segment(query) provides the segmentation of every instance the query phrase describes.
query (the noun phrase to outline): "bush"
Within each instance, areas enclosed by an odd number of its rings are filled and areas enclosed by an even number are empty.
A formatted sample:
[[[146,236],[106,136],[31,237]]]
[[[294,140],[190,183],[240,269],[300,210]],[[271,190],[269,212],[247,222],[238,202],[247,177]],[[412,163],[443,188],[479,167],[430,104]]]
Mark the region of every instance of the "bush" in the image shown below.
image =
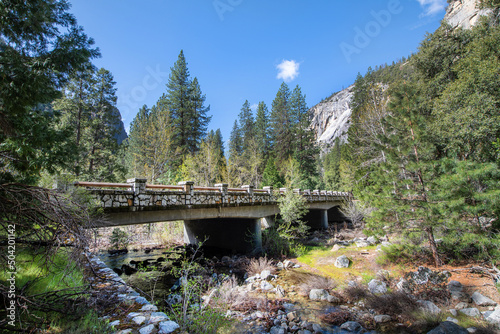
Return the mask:
[[[486,261],[490,262],[493,259],[496,263],[500,263],[500,250],[498,246],[500,243],[500,234],[488,233],[480,234],[476,233],[458,232],[459,231],[451,232],[451,231],[443,237],[442,241],[439,245],[439,251],[444,253],[444,257],[449,260],[468,260],[472,259],[478,261]]]
[[[410,315],[414,312],[419,309],[419,305],[416,300],[407,294],[403,292],[395,292],[379,295],[374,295],[372,294],[368,295],[365,301],[365,306],[369,309],[373,309],[379,314],[384,314],[389,315],[393,317],[398,317],[402,320],[410,320],[414,318]]]
[[[304,276],[299,288],[304,294],[308,295],[312,289],[322,289],[326,290],[330,292],[334,290],[337,286],[337,282],[331,278],[329,278],[313,274],[309,274]]]
[[[406,264],[407,263],[433,263],[432,252],[427,248],[416,245],[410,244],[395,244],[388,247],[383,247],[384,256],[386,260],[392,263]]]
[[[330,312],[319,316],[320,319],[324,322],[334,326],[339,326],[348,321],[352,321],[354,319],[351,313],[347,311],[341,310],[337,310],[339,311]]]
[[[273,275],[276,271],[276,269],[274,265],[272,260],[268,260],[266,255],[265,257],[261,257],[257,259],[251,259],[249,264],[245,267],[245,271],[250,275],[254,275],[259,274],[264,270],[269,270]]]
[[[362,286],[357,285],[353,286],[349,286],[347,287],[343,290],[342,294],[346,300],[353,302],[360,301],[358,300],[364,299],[370,295],[369,291],[364,287]]]
[[[119,228],[114,228],[110,237],[111,250],[112,249],[126,249],[128,245],[129,241],[128,234],[124,231]]]

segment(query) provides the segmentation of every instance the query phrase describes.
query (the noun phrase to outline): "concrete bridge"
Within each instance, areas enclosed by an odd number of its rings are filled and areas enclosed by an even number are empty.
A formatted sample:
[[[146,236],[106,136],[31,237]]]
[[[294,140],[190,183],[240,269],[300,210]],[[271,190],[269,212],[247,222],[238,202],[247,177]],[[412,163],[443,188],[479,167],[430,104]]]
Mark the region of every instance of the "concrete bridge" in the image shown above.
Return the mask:
[[[194,182],[184,181],[175,186],[171,185],[155,185],[147,184],[145,179],[136,178],[120,184],[110,183],[76,182],[75,186],[86,187],[99,206],[102,206],[107,217],[107,223],[95,227],[109,227],[180,220],[184,221],[184,237],[186,243],[196,244],[207,239],[205,245],[225,248],[241,252],[260,251],[262,243],[262,229],[273,225],[275,216],[279,214],[278,200],[287,190],[283,188],[275,190],[271,187],[256,189],[252,186],[244,186],[240,188],[228,188],[228,184],[218,184],[213,187],[194,187]],[[330,222],[338,222],[346,220],[337,208],[348,198],[349,193],[313,190],[315,191],[295,189],[294,191],[305,197],[309,211],[303,219],[312,229],[327,229]]]

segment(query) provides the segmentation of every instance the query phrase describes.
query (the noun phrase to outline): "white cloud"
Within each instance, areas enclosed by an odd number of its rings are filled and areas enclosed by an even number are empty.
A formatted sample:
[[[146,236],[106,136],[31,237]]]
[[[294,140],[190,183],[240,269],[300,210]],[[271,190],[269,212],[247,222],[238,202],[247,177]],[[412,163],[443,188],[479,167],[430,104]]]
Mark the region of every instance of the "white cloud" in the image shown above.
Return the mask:
[[[444,10],[447,6],[447,1],[445,0],[417,0],[420,4],[423,8],[424,6],[425,12],[420,16],[429,16],[434,15]]]
[[[256,111],[258,107],[258,104],[252,104],[250,107],[252,111]]]
[[[299,74],[299,69],[300,63],[297,62],[293,60],[283,60],[283,61],[275,67],[279,70],[278,71],[277,79],[281,79],[287,82],[294,80]]]

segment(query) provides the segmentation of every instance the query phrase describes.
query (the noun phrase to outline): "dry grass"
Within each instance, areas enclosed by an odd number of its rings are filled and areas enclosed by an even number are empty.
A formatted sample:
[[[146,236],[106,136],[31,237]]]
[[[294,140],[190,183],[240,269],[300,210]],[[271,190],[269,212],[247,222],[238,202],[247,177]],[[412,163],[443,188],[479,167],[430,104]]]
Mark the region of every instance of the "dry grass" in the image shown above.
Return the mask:
[[[409,320],[413,318],[411,314],[419,309],[419,305],[415,299],[403,292],[394,292],[381,295],[375,295],[371,294],[366,297],[365,306],[369,309],[373,309],[379,314],[384,314],[389,315],[392,317],[398,317],[402,320]]]
[[[247,273],[251,276],[258,274],[265,270],[270,270],[271,274],[275,274],[276,270],[272,260],[267,259],[267,257],[259,257],[261,258],[257,258],[251,259],[249,264],[247,264],[245,269]]]
[[[342,293],[345,299],[352,302],[356,302],[362,299],[363,299],[367,298],[370,294],[370,292],[365,287],[357,285],[353,286],[349,286],[344,289]]]
[[[300,292],[304,295],[308,295],[312,289],[323,289],[329,291],[330,293],[336,288],[338,284],[335,280],[331,278],[318,275],[312,273],[308,273],[300,271],[291,270],[286,273],[287,276],[286,279],[293,284],[298,285]]]
[[[339,326],[348,321],[350,321],[354,320],[354,319],[351,313],[347,311],[341,310],[335,310],[337,311],[327,313],[319,316],[320,319],[324,322],[334,326]]]

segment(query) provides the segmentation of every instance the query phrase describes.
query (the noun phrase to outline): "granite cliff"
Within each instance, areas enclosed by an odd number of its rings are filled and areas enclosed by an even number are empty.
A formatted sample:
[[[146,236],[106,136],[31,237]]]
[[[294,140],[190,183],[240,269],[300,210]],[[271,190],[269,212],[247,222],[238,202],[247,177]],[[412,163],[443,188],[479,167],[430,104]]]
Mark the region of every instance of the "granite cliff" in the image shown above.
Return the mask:
[[[351,113],[351,103],[354,85],[336,93],[322,101],[310,109],[312,116],[311,127],[315,133],[317,142],[321,144],[324,149],[328,150],[328,146],[332,144],[336,138],[340,138],[344,143],[347,139],[347,131],[350,125]],[[478,22],[479,17],[490,12],[490,10],[479,9],[479,0],[449,0],[447,10],[444,18],[451,26],[468,29]]]

